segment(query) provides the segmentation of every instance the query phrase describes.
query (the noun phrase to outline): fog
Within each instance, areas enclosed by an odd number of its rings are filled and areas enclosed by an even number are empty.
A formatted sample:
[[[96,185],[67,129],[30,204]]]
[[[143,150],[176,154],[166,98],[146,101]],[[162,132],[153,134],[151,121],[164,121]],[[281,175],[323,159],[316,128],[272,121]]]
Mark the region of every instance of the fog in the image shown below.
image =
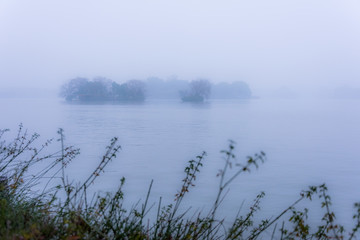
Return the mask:
[[[353,0],[334,1],[326,0],[314,1],[310,0],[217,1],[202,0],[194,1],[117,1],[113,0],[105,1],[53,1],[39,0],[25,1],[4,0],[0,2],[0,88],[4,91],[8,89],[23,88],[56,90],[63,83],[74,77],[92,77],[102,76],[118,81],[156,77],[166,79],[175,77],[189,81],[198,78],[208,78],[212,83],[242,81],[248,83],[254,95],[291,97],[298,96],[359,96],[360,82],[360,2]]]
[[[339,222],[351,229],[354,203],[360,200],[359,183],[360,97],[360,0],[228,0],[222,1],[200,0],[183,0],[179,1],[159,0],[144,1],[96,0],[34,0],[28,1],[0,0],[0,104],[1,108],[0,129],[10,128],[10,136],[16,136],[16,130],[21,122],[29,135],[34,131],[42,135],[35,144],[39,146],[48,139],[55,139],[49,149],[58,152],[62,143],[80,148],[81,154],[66,166],[66,176],[75,183],[87,178],[97,166],[111,139],[116,136],[121,147],[116,159],[109,164],[91,191],[115,192],[122,175],[127,179],[124,191],[127,203],[133,204],[146,194],[150,181],[155,180],[148,205],[158,202],[160,195],[164,206],[172,203],[184,177],[187,161],[206,151],[207,155],[196,183],[196,190],[190,190],[185,207],[191,206],[195,210],[212,208],[219,184],[219,169],[223,169],[225,155],[220,151],[228,148],[229,139],[236,141],[233,171],[247,161],[247,157],[263,151],[268,158],[258,169],[238,176],[222,205],[221,215],[230,220],[243,202],[244,210],[262,190],[267,194],[259,218],[276,216],[298,198],[300,191],[311,185],[327,184]],[[321,205],[316,197],[312,214],[310,223],[321,221]],[[64,128],[65,138],[58,142],[58,128]],[[10,137],[0,130],[0,145]]]

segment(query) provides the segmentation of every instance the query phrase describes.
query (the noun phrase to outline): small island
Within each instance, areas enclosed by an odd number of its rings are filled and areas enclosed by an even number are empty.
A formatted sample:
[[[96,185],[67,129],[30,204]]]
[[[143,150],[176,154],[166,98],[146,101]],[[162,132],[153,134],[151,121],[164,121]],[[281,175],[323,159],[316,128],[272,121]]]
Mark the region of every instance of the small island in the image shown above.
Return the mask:
[[[212,85],[209,80],[205,79],[192,80],[188,85],[188,90],[180,91],[180,96],[183,102],[203,102],[211,97],[213,99],[248,99],[252,98],[252,93],[247,83],[240,81],[236,81],[231,83],[223,82],[217,83]]]
[[[198,79],[190,81],[180,80],[176,78],[165,80],[159,78],[153,77],[143,80],[129,80],[123,83],[119,83],[104,77],[97,77],[91,80],[81,77],[76,77],[61,86],[60,96],[69,102],[144,102],[146,98],[155,99],[180,99],[184,102],[202,103],[210,98],[215,99],[247,99],[252,97],[251,91],[247,83],[240,81],[230,83],[224,82],[213,84],[207,79]]]
[[[104,78],[96,78],[91,81],[85,78],[76,78],[71,80],[67,83],[62,86],[60,96],[65,98],[67,102],[68,101],[90,102],[101,101],[101,102],[108,101],[122,101],[141,102],[145,100],[145,82],[138,80],[130,80],[122,84],[119,84],[111,80]]]
[[[190,82],[189,90],[186,90],[180,91],[180,95],[183,102],[202,102],[206,99],[209,98],[211,90],[211,85],[209,81],[205,79],[200,79],[198,80],[194,80]]]

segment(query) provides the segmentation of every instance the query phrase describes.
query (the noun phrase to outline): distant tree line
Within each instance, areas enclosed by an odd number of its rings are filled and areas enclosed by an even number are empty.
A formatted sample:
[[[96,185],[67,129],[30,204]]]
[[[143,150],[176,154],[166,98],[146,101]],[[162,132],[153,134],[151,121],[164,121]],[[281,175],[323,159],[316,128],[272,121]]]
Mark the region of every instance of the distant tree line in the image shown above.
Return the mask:
[[[156,99],[175,99],[180,97],[183,102],[202,102],[210,97],[220,99],[245,99],[251,97],[251,91],[248,85],[244,82],[240,81],[229,83],[224,82],[215,84],[211,84],[209,80],[205,79],[198,79],[191,81],[180,80],[176,78],[165,80],[153,77],[144,81],[138,80],[130,80],[121,84],[103,77],[98,77],[91,80],[79,77],[70,80],[62,86],[60,95],[68,101],[81,101],[85,102],[94,101],[135,101],[139,102],[144,101],[146,97]]]
[[[146,79],[147,95],[149,98],[166,99],[175,99],[180,97],[182,100],[201,99],[205,100],[209,98],[216,99],[247,99],[252,97],[252,93],[247,83],[240,81],[236,81],[231,83],[223,82],[212,84],[209,80],[205,79],[200,79],[194,80],[190,82],[185,80],[180,80],[176,78],[165,80],[155,77]]]
[[[184,90],[180,91],[180,94],[182,101],[187,102],[202,102],[206,99],[209,98],[211,91],[211,85],[209,81],[205,79],[198,79],[200,80],[195,80],[191,81],[189,85],[190,85],[188,90]]]
[[[96,78],[92,81],[85,78],[76,78],[71,80],[67,83],[62,86],[60,95],[68,101],[78,100],[79,101],[145,101],[145,82],[138,80],[131,80],[124,83],[120,84],[105,78]]]

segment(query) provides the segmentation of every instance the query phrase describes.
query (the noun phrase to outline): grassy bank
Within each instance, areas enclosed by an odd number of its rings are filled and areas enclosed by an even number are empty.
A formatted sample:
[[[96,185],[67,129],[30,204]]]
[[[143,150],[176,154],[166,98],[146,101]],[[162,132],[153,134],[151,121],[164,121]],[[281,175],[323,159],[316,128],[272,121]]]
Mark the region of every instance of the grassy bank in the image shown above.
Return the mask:
[[[331,209],[331,200],[325,184],[308,187],[293,204],[268,219],[258,219],[257,214],[261,211],[260,204],[265,193],[259,193],[246,213],[242,215],[238,214],[232,224],[224,224],[224,219],[219,218],[217,213],[221,210],[222,203],[230,186],[240,174],[253,171],[261,165],[267,157],[261,152],[241,161],[237,160],[234,152],[236,144],[230,140],[228,149],[222,151],[224,158],[224,167],[218,172],[219,186],[210,211],[201,213],[181,210],[183,200],[196,184],[196,179],[201,176],[201,170],[206,153],[203,153],[189,161],[184,171],[184,179],[174,191],[174,203],[163,206],[160,195],[156,206],[149,206],[148,202],[153,182],[150,183],[146,199],[129,209],[122,206],[125,196],[122,190],[126,178],[121,178],[121,183],[116,192],[100,195],[88,196],[88,190],[93,184],[98,176],[102,174],[108,163],[113,160],[120,149],[117,138],[112,139],[98,165],[83,183],[75,183],[66,175],[66,170],[79,153],[78,149],[65,145],[63,130],[59,129],[57,138],[39,144],[39,134],[28,134],[21,125],[15,138],[10,141],[4,139],[9,130],[0,130],[0,239],[194,239],[355,239],[360,225],[360,204],[356,202],[354,213],[354,227],[346,231],[336,220],[335,214]],[[297,203],[304,201],[314,201],[318,201],[323,214],[317,226],[308,224],[308,214],[311,210],[305,208],[297,209]],[[47,153],[50,144],[59,144],[59,151]],[[155,211],[154,219],[148,219],[147,215],[151,211]],[[35,190],[39,184],[44,187],[40,190]]]

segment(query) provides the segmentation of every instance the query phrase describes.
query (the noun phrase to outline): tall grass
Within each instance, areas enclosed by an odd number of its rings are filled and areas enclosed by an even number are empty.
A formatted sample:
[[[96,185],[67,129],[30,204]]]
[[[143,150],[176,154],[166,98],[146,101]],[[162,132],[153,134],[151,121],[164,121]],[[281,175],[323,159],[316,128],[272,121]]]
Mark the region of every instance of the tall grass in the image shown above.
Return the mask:
[[[334,239],[356,239],[360,224],[360,203],[355,203],[354,228],[347,232],[336,220],[335,214],[331,209],[332,203],[326,185],[312,186],[300,193],[300,197],[292,204],[269,219],[258,219],[257,214],[261,209],[261,201],[265,195],[263,192],[259,193],[245,215],[238,214],[233,222],[225,224],[218,214],[229,187],[239,175],[257,169],[266,159],[265,153],[261,152],[249,157],[239,164],[235,154],[235,142],[230,141],[227,149],[222,151],[224,158],[224,167],[218,172],[219,184],[212,207],[208,212],[196,213],[181,210],[183,200],[195,185],[207,154],[204,152],[189,162],[184,170],[184,177],[179,189],[175,192],[173,204],[163,205],[161,197],[156,207],[149,207],[148,203],[153,183],[151,180],[145,201],[130,208],[123,207],[124,195],[122,190],[125,183],[125,177],[121,181],[116,192],[104,194],[97,194],[89,199],[88,190],[110,161],[114,159],[121,148],[116,137],[112,139],[94,171],[80,184],[76,184],[66,175],[66,170],[79,153],[78,149],[65,145],[63,129],[58,130],[59,151],[52,153],[46,153],[50,144],[54,144],[55,140],[49,140],[39,145],[39,134],[30,134],[20,126],[15,139],[8,141],[4,140],[8,130],[0,130],[0,239],[169,239]],[[298,203],[307,200],[312,201],[315,197],[320,199],[320,207],[324,213],[317,226],[310,226],[308,219],[309,208],[297,209]],[[148,211],[155,211],[155,218],[149,220]],[[41,191],[35,189],[40,183],[42,187]]]

